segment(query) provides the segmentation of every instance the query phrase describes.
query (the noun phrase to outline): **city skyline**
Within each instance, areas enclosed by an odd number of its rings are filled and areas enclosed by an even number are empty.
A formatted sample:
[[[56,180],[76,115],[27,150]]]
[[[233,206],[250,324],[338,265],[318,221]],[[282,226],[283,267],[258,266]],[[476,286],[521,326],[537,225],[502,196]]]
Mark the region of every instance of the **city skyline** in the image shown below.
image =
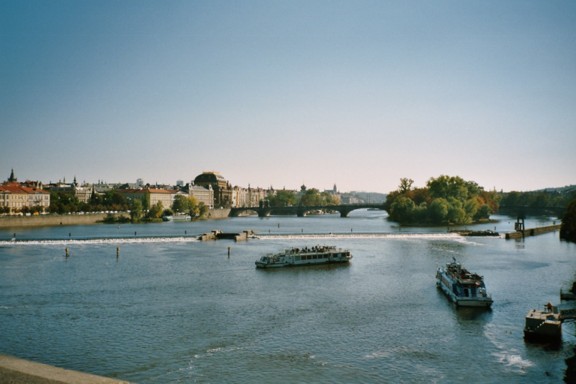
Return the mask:
[[[48,182],[77,177],[79,181],[134,182],[138,177],[151,184],[175,184],[178,179],[187,182],[204,171],[219,171],[232,185],[294,190],[303,185],[314,188],[387,193],[396,189],[401,178],[413,179],[416,188],[441,175],[460,176],[489,190],[526,191],[575,184],[576,101],[576,4],[569,1],[460,2],[456,1],[295,1],[289,2],[243,1],[25,1],[3,0],[0,4],[0,168],[8,172],[13,168],[18,178]]]

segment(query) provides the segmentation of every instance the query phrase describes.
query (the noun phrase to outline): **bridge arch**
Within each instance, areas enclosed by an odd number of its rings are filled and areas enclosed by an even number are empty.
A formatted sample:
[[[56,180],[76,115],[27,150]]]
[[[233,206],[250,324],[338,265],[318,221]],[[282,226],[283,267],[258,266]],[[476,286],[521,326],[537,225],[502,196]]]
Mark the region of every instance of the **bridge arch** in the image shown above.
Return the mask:
[[[230,217],[238,217],[243,212],[253,211],[257,213],[259,217],[267,217],[273,214],[282,215],[295,215],[299,217],[304,217],[308,211],[337,211],[340,213],[340,217],[344,218],[348,217],[348,214],[353,211],[359,209],[373,208],[374,209],[383,209],[383,204],[343,204],[341,205],[308,206],[273,207],[247,207],[231,208],[230,213]]]

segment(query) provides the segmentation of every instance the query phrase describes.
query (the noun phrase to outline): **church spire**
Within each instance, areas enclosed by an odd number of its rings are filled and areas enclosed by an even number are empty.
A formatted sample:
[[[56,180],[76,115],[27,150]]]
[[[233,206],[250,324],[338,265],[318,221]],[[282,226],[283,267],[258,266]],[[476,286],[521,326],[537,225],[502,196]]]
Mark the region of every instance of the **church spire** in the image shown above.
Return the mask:
[[[12,168],[10,176],[8,180],[10,182],[16,182],[17,180],[14,175],[14,171]]]

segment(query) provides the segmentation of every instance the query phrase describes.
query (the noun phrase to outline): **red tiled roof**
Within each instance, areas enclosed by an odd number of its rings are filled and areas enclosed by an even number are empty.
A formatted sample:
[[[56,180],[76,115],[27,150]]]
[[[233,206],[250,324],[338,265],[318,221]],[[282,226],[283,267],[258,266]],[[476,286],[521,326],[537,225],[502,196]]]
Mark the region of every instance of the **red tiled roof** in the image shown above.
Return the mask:
[[[49,194],[49,192],[40,189],[23,186],[16,182],[8,182],[0,185],[0,192],[19,194]]]

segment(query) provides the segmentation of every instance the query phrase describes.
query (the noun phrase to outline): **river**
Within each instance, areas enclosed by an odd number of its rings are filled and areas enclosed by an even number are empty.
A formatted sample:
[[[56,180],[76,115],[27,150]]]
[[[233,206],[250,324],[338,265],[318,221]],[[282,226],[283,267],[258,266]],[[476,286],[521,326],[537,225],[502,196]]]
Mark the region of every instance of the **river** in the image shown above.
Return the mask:
[[[430,383],[563,382],[567,365],[566,360],[574,355],[576,336],[574,323],[564,323],[561,346],[526,343],[523,339],[524,317],[530,308],[539,308],[548,301],[558,304],[560,288],[569,289],[576,273],[576,245],[559,241],[557,232],[519,240],[490,237],[463,237],[448,233],[446,228],[404,228],[386,220],[386,212],[360,210],[343,219],[336,215],[298,217],[246,217],[212,221],[127,225],[98,225],[8,229],[0,231],[0,353],[75,370],[141,383],[370,383],[393,382]],[[482,274],[495,302],[491,310],[455,308],[435,285],[435,270],[454,257],[471,271]],[[271,270],[255,270],[254,261],[265,254],[294,246],[311,246],[321,244],[350,248],[354,258],[349,265]],[[199,242],[195,236],[215,229],[230,233],[253,229],[259,237],[242,243],[226,240]],[[473,228],[512,232],[515,218],[494,215],[495,222]],[[553,218],[527,218],[526,227],[552,224]]]

